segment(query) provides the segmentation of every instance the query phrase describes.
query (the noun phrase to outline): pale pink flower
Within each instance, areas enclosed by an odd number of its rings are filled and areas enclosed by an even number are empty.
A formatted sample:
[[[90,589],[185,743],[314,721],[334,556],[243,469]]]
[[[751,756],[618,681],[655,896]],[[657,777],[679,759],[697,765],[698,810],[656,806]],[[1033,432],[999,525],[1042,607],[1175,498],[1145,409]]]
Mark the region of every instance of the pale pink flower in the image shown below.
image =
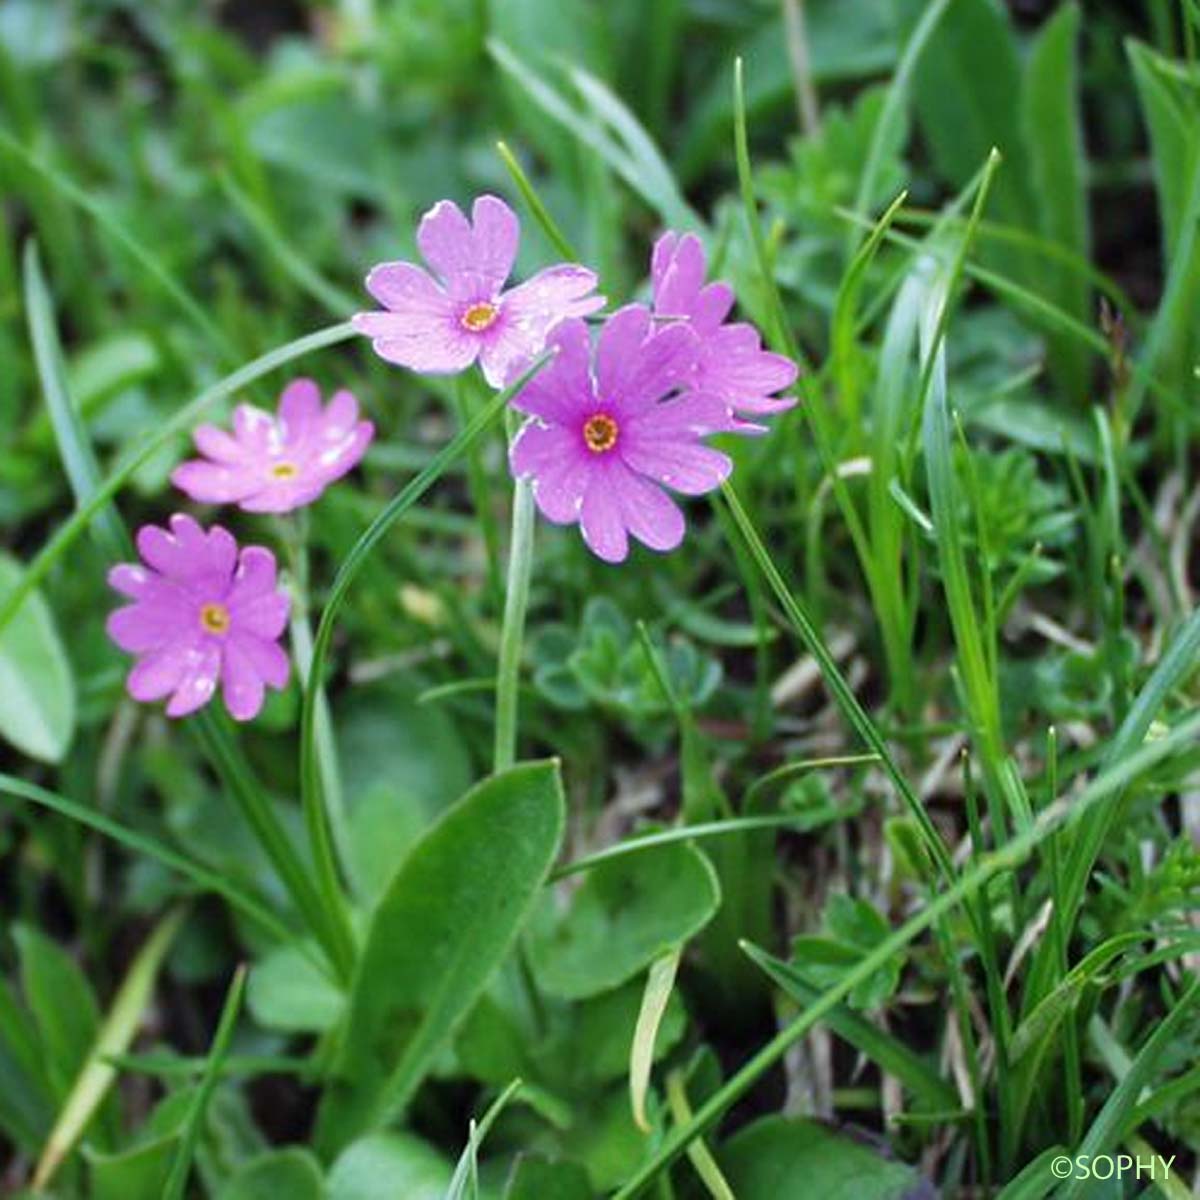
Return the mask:
[[[126,683],[131,697],[145,703],[169,697],[166,715],[179,718],[209,703],[219,680],[227,709],[241,722],[256,716],[263,705],[265,685],[281,690],[288,680],[289,659],[278,643],[289,617],[289,596],[277,588],[276,558],[268,549],[253,545],[240,550],[233,536],[217,525],[206,533],[193,518],[179,513],[170,518],[169,530],[147,524],[137,534],[137,547],[143,563],[120,563],[109,572],[109,585],[134,602],[109,615],[107,633],[120,648],[138,657]]]
[[[356,314],[353,326],[372,339],[375,351],[385,359],[418,372],[440,374],[459,373],[478,359],[488,383],[499,389],[540,351],[550,330],[563,319],[586,316],[604,306],[604,297],[593,294],[597,281],[594,272],[576,264],[559,264],[540,271],[522,285],[503,290],[516,258],[520,224],[511,207],[492,195],[476,198],[470,222],[454,202],[444,199],[423,216],[417,234],[418,247],[434,274],[403,260],[376,265],[367,276],[366,288],[388,311]]]
[[[510,463],[514,476],[531,478],[536,505],[549,521],[561,524],[579,523],[585,543],[599,558],[615,563],[627,557],[629,534],[657,552],[678,547],[686,530],[683,513],[664,489],[695,496],[716,489],[732,470],[731,459],[702,442],[703,435],[728,426],[728,411],[722,400],[695,392],[679,395],[678,390],[692,379],[699,347],[699,337],[683,322],[654,326],[648,308],[632,304],[612,316],[601,329],[594,359],[587,325],[578,318],[564,322],[547,339],[556,356],[514,398],[513,407],[531,415],[511,447]]]
[[[795,398],[775,395],[793,384],[797,376],[796,364],[784,356],[762,349],[760,333],[748,323],[725,323],[734,303],[733,289],[723,281],[705,283],[707,267],[704,248],[697,235],[666,232],[656,242],[652,251],[651,272],[655,316],[686,320],[702,339],[693,387],[699,392],[722,399],[734,414],[764,415],[786,410],[796,403]],[[735,427],[741,432],[761,432],[763,427],[740,421]]]
[[[293,510],[317,499],[328,485],[348,473],[360,462],[375,432],[371,422],[360,420],[358,402],[348,390],[336,391],[327,406],[322,407],[320,391],[311,379],[296,379],[283,390],[277,416],[246,403],[235,409],[232,434],[209,424],[198,427],[193,436],[197,448],[205,458],[184,462],[171,475],[172,482],[195,501],[214,504],[235,503],[245,511],[279,513]]]

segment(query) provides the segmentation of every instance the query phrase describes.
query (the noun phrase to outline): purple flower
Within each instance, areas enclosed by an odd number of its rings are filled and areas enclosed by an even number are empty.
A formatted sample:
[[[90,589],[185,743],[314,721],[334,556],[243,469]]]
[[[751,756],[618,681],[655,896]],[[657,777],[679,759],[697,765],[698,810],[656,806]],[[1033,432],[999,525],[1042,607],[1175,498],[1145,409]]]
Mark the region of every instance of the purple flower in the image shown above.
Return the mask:
[[[438,278],[409,262],[389,262],[375,266],[366,277],[366,288],[388,311],[356,314],[354,328],[373,339],[373,348],[384,359],[420,372],[440,374],[461,372],[478,358],[488,383],[498,388],[509,382],[512,372],[530,361],[541,350],[551,329],[565,318],[585,316],[604,306],[604,297],[591,294],[598,283],[594,272],[572,263],[546,268],[524,283],[507,291],[502,289],[512,269],[519,239],[519,220],[510,207],[495,196],[483,195],[475,200],[470,223],[455,203],[444,199],[423,216],[416,236],[420,252]]]
[[[695,391],[669,398],[692,377],[699,347],[699,337],[683,322],[654,327],[649,310],[634,304],[619,311],[603,325],[593,363],[588,328],[578,318],[561,323],[547,341],[558,353],[513,400],[513,406],[531,416],[511,446],[510,463],[515,476],[532,478],[536,503],[547,520],[561,524],[579,522],[586,545],[600,558],[615,563],[627,557],[629,534],[654,550],[669,551],[681,543],[685,526],[683,514],[662,487],[693,496],[715,490],[731,471],[731,459],[702,442],[703,434],[727,427],[728,415],[724,401]]]
[[[225,705],[237,721],[251,720],[262,708],[265,684],[279,690],[288,682],[289,660],[278,641],[287,623],[290,603],[287,594],[276,587],[276,559],[269,550],[253,545],[240,550],[232,535],[217,525],[206,533],[190,516],[176,514],[170,518],[170,531],[147,524],[137,534],[137,548],[146,565],[123,563],[109,571],[109,585],[134,602],[109,615],[107,633],[120,648],[138,657],[126,683],[131,697],[144,703],[170,696],[166,711],[169,717],[182,717],[210,701],[220,679]]]
[[[734,413],[761,415],[787,410],[796,403],[795,397],[779,397],[775,394],[794,383],[798,372],[795,364],[786,357],[763,350],[758,332],[749,323],[724,323],[735,301],[732,289],[724,282],[705,283],[707,265],[704,247],[697,236],[667,231],[653,247],[651,269],[655,316],[685,319],[702,339],[694,387],[705,394],[721,398]],[[740,432],[761,432],[763,427],[738,421],[735,427]]]
[[[296,379],[283,390],[277,417],[251,405],[241,405],[235,410],[233,435],[208,424],[194,430],[196,448],[207,457],[182,463],[172,474],[172,482],[195,501],[217,504],[236,503],[246,511],[279,513],[293,510],[317,499],[328,485],[352,470],[360,462],[375,432],[371,422],[359,420],[359,405],[350,391],[337,391],[324,409],[317,384],[307,379]]]

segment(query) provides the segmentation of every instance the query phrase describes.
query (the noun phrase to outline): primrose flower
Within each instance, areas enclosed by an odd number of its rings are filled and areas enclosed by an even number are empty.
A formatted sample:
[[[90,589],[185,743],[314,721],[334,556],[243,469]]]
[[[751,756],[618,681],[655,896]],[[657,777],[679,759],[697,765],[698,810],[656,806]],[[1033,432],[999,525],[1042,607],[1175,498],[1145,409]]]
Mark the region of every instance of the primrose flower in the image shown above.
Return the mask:
[[[475,199],[470,222],[455,203],[443,199],[423,216],[417,234],[418,247],[437,278],[415,264],[401,261],[376,265],[366,277],[366,288],[388,311],[356,314],[354,328],[372,339],[375,351],[384,359],[419,372],[441,374],[461,372],[478,359],[489,385],[498,388],[506,385],[513,371],[528,363],[542,349],[548,332],[563,319],[585,316],[604,306],[604,297],[592,294],[598,282],[594,272],[573,263],[548,267],[514,288],[503,290],[515,260],[519,238],[519,219],[509,206],[495,196],[483,195]]]
[[[513,407],[531,415],[510,448],[510,465],[515,476],[530,477],[537,506],[549,521],[561,524],[579,523],[585,543],[599,558],[616,564],[627,556],[629,534],[655,551],[668,551],[680,545],[685,529],[684,515],[663,488],[692,496],[712,491],[731,473],[731,459],[702,442],[703,435],[727,427],[728,413],[722,400],[695,392],[668,398],[692,378],[700,339],[684,322],[655,326],[648,308],[633,304],[613,315],[602,328],[593,362],[589,332],[583,320],[565,320],[547,339],[556,356],[513,399]]]
[[[264,684],[279,689],[286,685],[290,661],[278,642],[288,621],[290,602],[286,593],[277,589],[276,559],[269,550],[255,545],[240,549],[232,535],[217,525],[207,532],[189,515],[172,515],[169,530],[147,524],[137,534],[137,547],[144,564],[119,563],[108,574],[109,585],[134,602],[111,613],[107,623],[108,634],[120,648],[138,657],[126,683],[131,697],[144,703],[170,697],[166,710],[169,717],[181,717],[203,706],[213,697],[219,679],[226,706],[233,717],[241,722],[257,716],[264,701]]]
[[[797,366],[784,356],[763,350],[757,329],[746,323],[724,323],[734,303],[733,289],[724,282],[705,283],[707,265],[704,247],[696,235],[666,232],[658,239],[652,250],[651,272],[655,316],[685,319],[702,339],[693,387],[700,392],[723,399],[733,413],[761,415],[784,411],[797,403],[794,397],[780,397],[775,394],[795,382]],[[763,427],[740,421],[737,427],[739,432],[763,432]]]
[[[215,504],[236,503],[245,511],[279,513],[290,511],[316,500],[327,486],[353,469],[363,457],[375,431],[371,422],[359,420],[359,405],[349,391],[337,391],[323,409],[318,385],[308,379],[297,379],[283,389],[277,416],[251,405],[241,405],[235,410],[233,434],[209,425],[199,426],[192,437],[203,458],[182,463],[171,475],[172,483],[195,501]]]

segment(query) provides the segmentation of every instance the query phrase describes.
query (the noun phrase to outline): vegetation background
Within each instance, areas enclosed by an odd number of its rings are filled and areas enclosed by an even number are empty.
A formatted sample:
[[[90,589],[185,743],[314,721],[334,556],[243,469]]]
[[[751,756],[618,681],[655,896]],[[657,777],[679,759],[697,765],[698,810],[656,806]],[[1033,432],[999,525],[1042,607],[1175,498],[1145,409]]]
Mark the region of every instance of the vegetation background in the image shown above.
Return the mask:
[[[4,0],[0,5],[0,531],[0,909],[0,1191],[106,1198],[423,1197],[899,1197],[1192,1195],[1200,1145],[1197,658],[1200,11],[1193,0],[930,0],[273,0]],[[802,401],[765,440],[736,446],[735,494],[691,505],[685,547],[606,568],[568,531],[539,526],[519,698],[522,765],[470,791],[490,772],[510,490],[498,423],[448,465],[436,455],[488,402],[481,381],[456,388],[389,369],[342,329],[372,262],[413,255],[414,219],[438,198],[503,193],[525,217],[520,273],[560,256],[520,185],[531,189],[613,302],[644,294],[650,242],[664,228],[695,229],[772,346],[803,362]],[[299,372],[354,390],[381,431],[360,475],[326,495],[304,530],[238,517],[238,533],[290,547],[316,622],[349,555],[359,574],[340,592],[322,703],[292,684],[251,728],[166,720],[123,694],[124,659],[105,639],[106,572],[133,527],[174,510],[166,482],[198,409],[273,398]],[[1175,1156],[1156,1182],[1055,1180],[1048,1164],[1058,1154]],[[331,882],[310,860],[314,777],[329,804],[340,872]],[[361,537],[401,485],[443,477],[376,542]],[[291,640],[303,664],[312,627],[302,613]]]

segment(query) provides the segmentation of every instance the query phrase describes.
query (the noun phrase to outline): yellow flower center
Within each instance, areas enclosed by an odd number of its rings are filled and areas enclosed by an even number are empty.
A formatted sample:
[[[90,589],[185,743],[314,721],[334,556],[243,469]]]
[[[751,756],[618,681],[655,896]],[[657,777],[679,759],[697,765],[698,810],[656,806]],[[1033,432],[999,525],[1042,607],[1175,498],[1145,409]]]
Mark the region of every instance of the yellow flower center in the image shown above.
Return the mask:
[[[471,305],[463,312],[460,322],[463,328],[472,332],[480,332],[487,329],[495,320],[498,315],[498,308],[489,302],[479,302]]]
[[[286,461],[282,461],[273,465],[270,470],[271,476],[276,479],[283,480],[291,479],[297,476],[298,472],[298,467],[293,463]]]
[[[200,615],[200,625],[205,632],[216,635],[222,635],[229,631],[231,620],[229,610],[221,603],[207,603],[202,607]]]
[[[588,418],[583,427],[583,437],[588,449],[594,453],[604,453],[612,449],[617,442],[619,429],[617,422],[608,414],[598,413]]]

